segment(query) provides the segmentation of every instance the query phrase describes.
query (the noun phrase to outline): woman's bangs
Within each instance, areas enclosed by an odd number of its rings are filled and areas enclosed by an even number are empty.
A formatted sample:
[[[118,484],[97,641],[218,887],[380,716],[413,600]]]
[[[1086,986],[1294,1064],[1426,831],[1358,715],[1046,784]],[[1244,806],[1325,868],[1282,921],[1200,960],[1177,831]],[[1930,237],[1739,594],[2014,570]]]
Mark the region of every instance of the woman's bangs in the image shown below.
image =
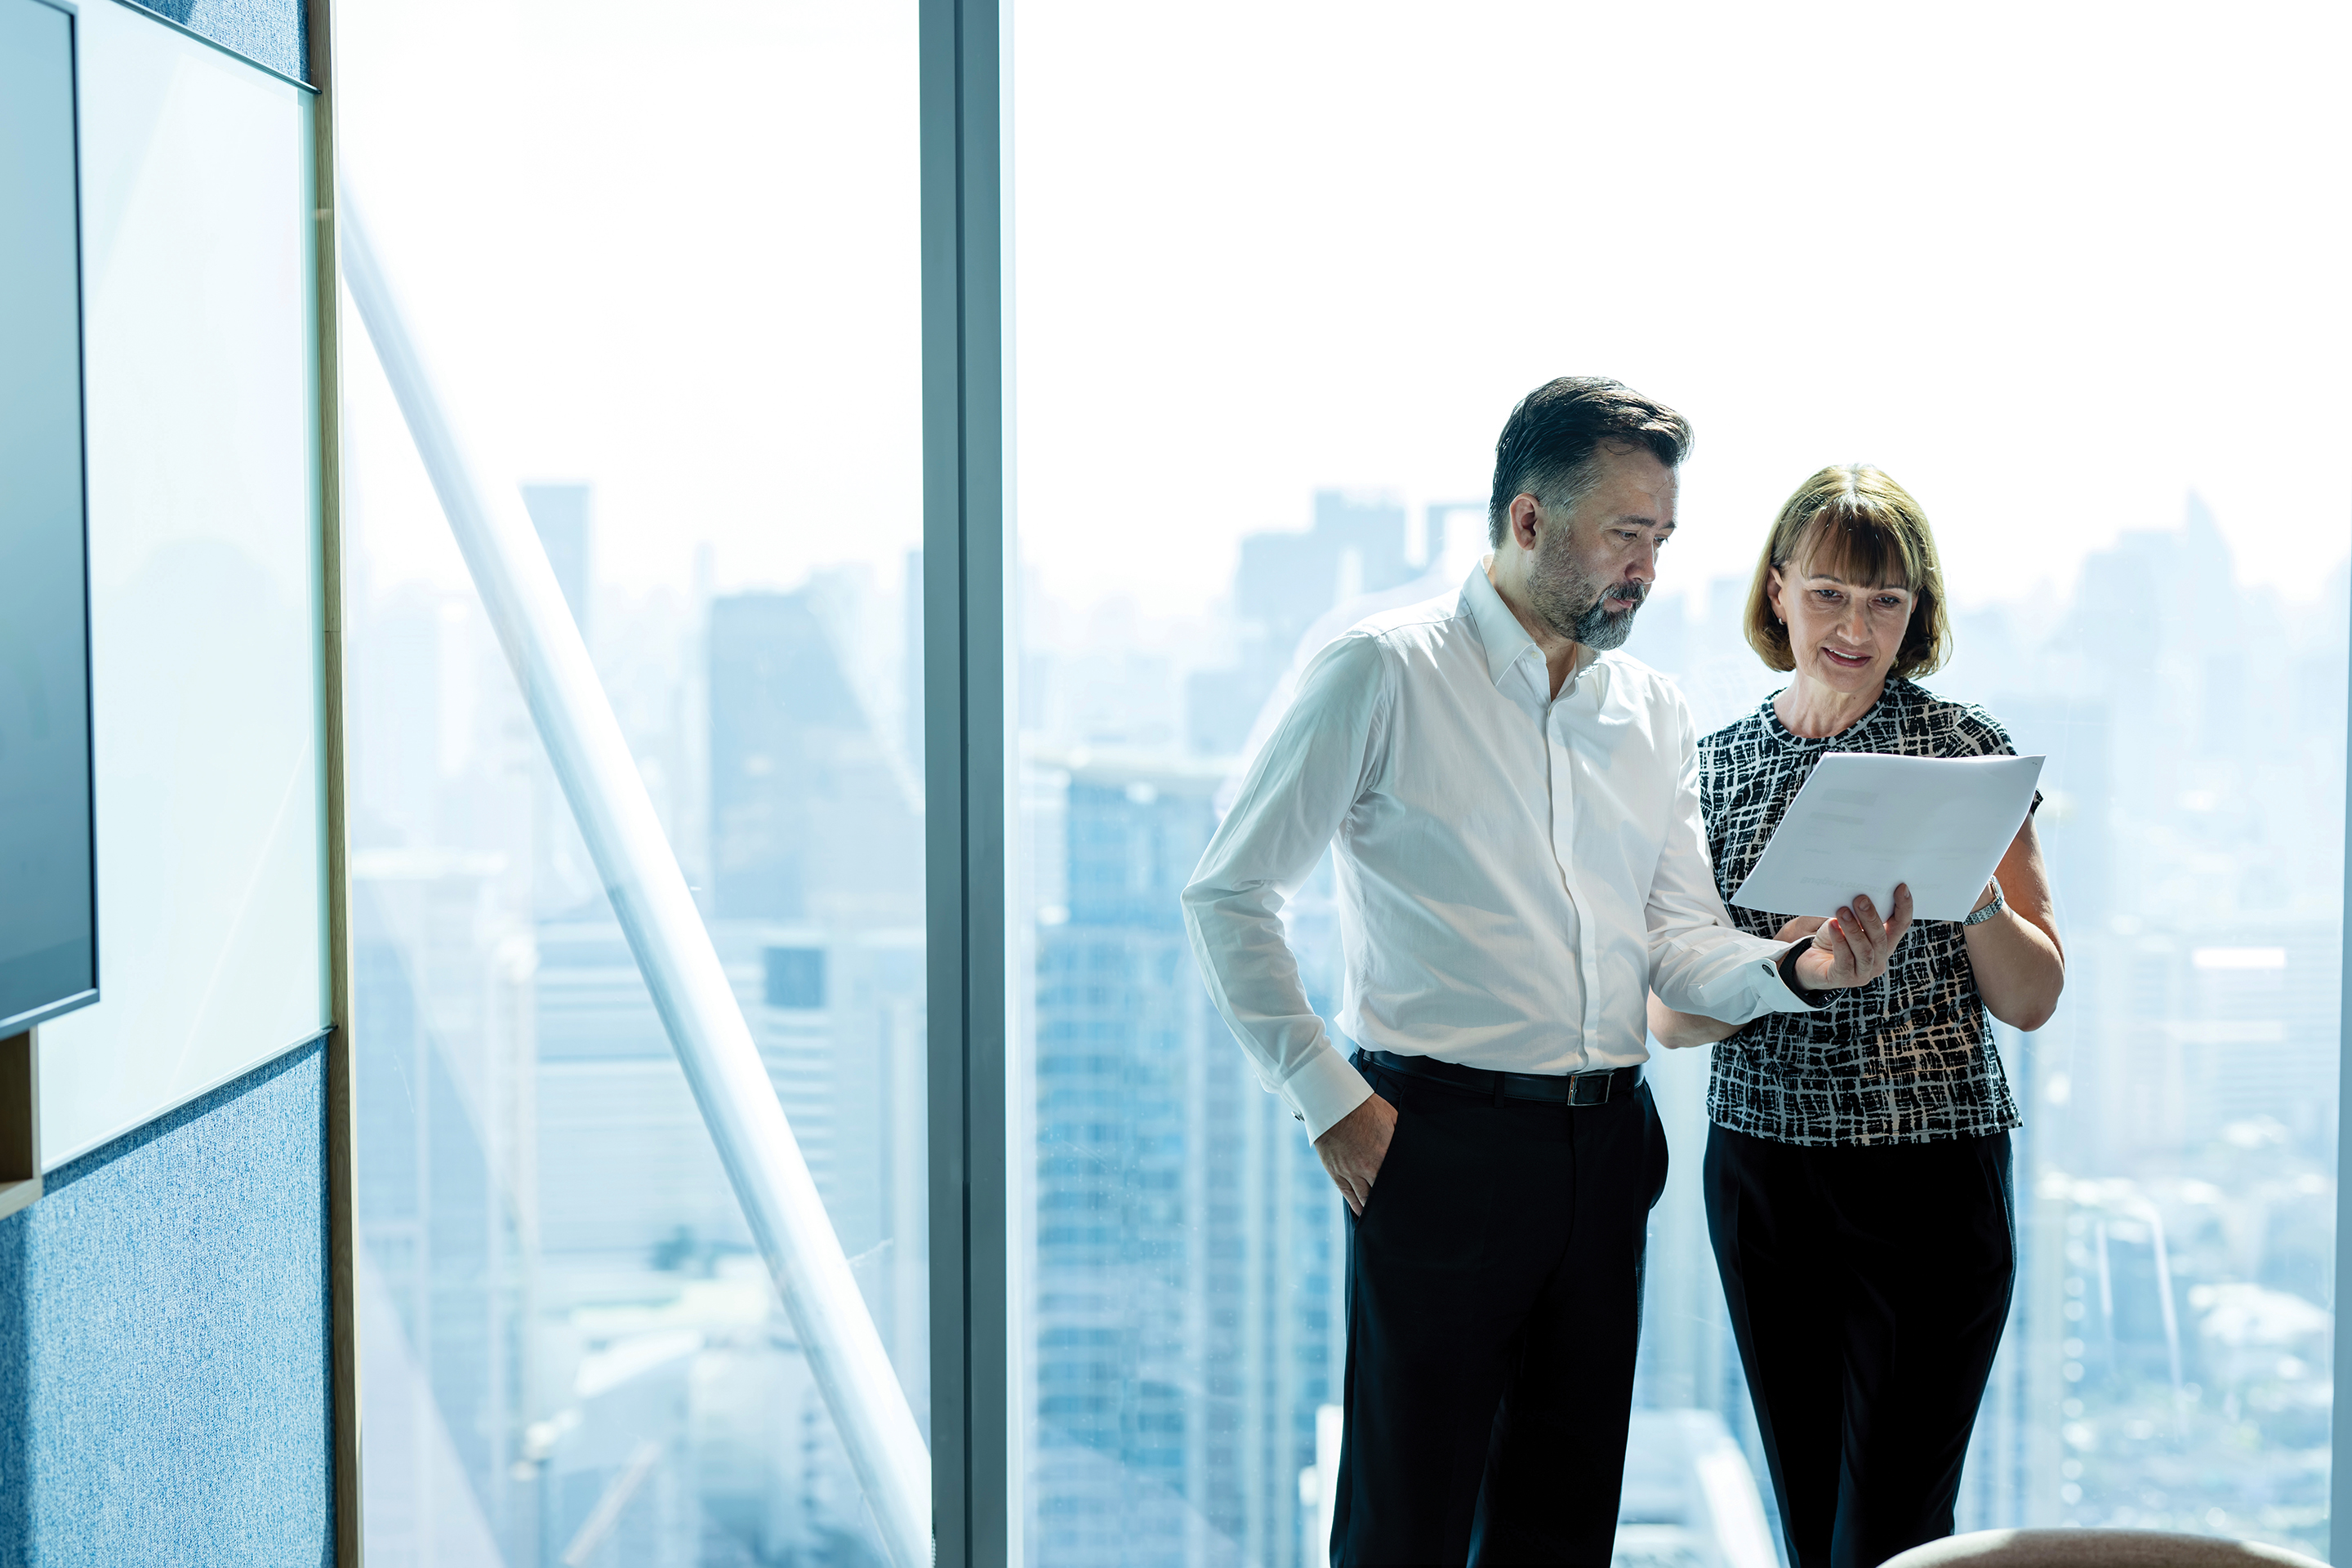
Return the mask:
[[[1918,580],[1906,536],[1897,525],[1857,497],[1848,495],[1831,501],[1805,524],[1791,560],[1806,574],[1826,574],[1852,585],[1909,587]]]

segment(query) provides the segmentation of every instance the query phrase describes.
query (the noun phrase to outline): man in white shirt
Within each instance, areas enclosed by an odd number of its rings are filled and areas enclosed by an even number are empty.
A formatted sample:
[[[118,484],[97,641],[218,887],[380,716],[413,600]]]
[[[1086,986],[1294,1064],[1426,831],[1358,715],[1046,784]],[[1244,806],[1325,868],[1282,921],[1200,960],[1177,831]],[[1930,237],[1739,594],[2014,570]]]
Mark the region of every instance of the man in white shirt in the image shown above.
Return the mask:
[[[1315,657],[1182,897],[1203,980],[1265,1080],[1302,1121],[1349,1208],[1346,1425],[1331,1547],[1334,1564],[1610,1562],[1630,1410],[1646,1216],[1666,1177],[1664,1135],[1641,1075],[1649,992],[1676,1010],[1731,1021],[1809,1006],[1808,994],[1876,978],[1910,921],[1905,894],[1885,920],[1861,900],[1811,942],[1785,948],[1734,931],[1715,889],[1699,817],[1695,726],[1677,690],[1638,662],[1618,654],[1675,524],[1676,470],[1690,439],[1682,416],[1609,380],[1561,377],[1522,400],[1498,440],[1488,557],[1455,596],[1372,617]],[[1344,1056],[1305,994],[1279,911],[1334,843],[1347,973],[1339,1025],[1359,1048]]]

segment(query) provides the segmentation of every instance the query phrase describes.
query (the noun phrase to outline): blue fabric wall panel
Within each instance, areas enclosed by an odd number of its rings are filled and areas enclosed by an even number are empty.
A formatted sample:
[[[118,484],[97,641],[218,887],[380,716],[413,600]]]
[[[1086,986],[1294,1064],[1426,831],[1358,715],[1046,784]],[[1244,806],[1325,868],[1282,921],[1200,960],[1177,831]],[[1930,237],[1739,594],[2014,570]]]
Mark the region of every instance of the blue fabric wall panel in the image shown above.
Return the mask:
[[[333,1560],[323,1047],[313,1042],[51,1174],[39,1202],[0,1222],[0,1566],[30,1568],[90,1564],[322,1564]]]
[[[305,0],[138,0],[143,6],[210,39],[299,80],[309,81]]]

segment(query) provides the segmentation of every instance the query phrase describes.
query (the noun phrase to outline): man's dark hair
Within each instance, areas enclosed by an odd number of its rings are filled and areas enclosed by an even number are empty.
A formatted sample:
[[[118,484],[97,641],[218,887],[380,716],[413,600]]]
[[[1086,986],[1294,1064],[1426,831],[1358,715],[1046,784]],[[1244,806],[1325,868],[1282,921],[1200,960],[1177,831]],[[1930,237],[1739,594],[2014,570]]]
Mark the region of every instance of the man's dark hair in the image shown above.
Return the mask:
[[[1669,468],[1678,467],[1689,449],[1692,431],[1684,417],[1672,409],[1643,397],[1614,380],[1600,377],[1559,377],[1530,392],[1512,411],[1499,437],[1490,510],[1490,546],[1500,547],[1512,500],[1523,493],[1533,495],[1549,509],[1572,505],[1593,480],[1593,458],[1601,447],[1649,450]]]

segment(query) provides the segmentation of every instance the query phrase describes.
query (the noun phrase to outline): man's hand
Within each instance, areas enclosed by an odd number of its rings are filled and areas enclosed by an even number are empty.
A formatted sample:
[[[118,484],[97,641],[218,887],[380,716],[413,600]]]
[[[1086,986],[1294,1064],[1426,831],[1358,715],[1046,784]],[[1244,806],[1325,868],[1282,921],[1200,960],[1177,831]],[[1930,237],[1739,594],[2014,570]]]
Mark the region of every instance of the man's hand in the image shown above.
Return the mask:
[[[1397,1119],[1395,1110],[1375,1092],[1315,1140],[1314,1146],[1322,1163],[1343,1194],[1352,1213],[1360,1218],[1389,1148]]]
[[[1800,956],[1795,966],[1800,982],[1811,990],[1853,987],[1868,984],[1885,973],[1892,953],[1912,922],[1913,900],[1906,884],[1895,889],[1893,915],[1882,922],[1872,900],[1860,896],[1813,932],[1813,947]]]

